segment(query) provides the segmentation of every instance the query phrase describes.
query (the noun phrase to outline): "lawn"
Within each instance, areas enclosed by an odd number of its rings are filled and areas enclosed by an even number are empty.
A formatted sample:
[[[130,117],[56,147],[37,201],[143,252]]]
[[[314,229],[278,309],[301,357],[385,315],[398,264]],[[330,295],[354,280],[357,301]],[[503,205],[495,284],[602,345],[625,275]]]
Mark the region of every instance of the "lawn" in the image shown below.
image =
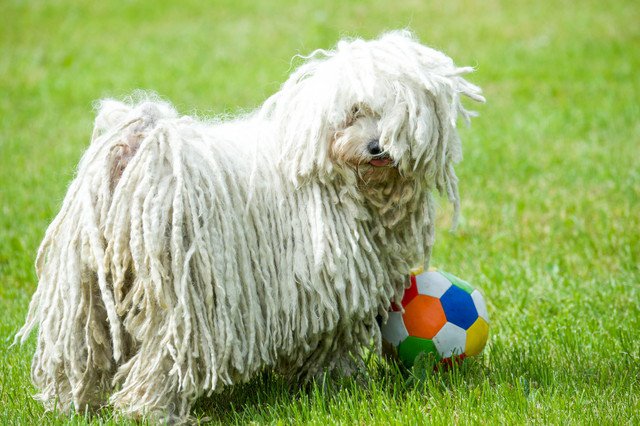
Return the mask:
[[[0,424],[121,423],[108,408],[92,417],[47,414],[35,400],[28,372],[35,339],[20,347],[9,347],[13,335],[20,326],[36,284],[33,263],[39,240],[58,209],[77,162],[89,139],[93,120],[92,101],[107,96],[123,97],[138,88],[153,90],[175,103],[182,113],[225,114],[255,108],[286,79],[293,55],[331,46],[342,36],[374,37],[385,29],[411,27],[425,43],[445,51],[460,64],[478,67],[470,79],[483,87],[487,101],[471,128],[461,129],[466,159],[458,166],[463,218],[457,233],[448,232],[451,209],[444,201],[433,263],[475,284],[484,291],[492,321],[490,344],[482,355],[448,372],[417,371],[407,375],[372,358],[365,387],[357,380],[293,391],[269,373],[251,383],[198,403],[193,412],[200,419],[223,423],[473,424],[477,423],[640,424],[640,77],[640,5],[635,1],[446,1],[340,1],[314,2],[229,0],[213,2],[70,1],[4,1],[0,2],[0,353]]]

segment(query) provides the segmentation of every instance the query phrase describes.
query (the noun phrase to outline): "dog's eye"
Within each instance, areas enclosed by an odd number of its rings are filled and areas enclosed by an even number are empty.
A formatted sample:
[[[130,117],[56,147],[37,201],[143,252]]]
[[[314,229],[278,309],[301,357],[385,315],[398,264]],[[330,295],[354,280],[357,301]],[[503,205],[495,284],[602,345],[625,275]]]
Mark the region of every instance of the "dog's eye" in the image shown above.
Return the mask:
[[[349,126],[353,124],[356,120],[364,115],[364,109],[359,105],[354,105],[351,109],[347,118],[347,120],[346,125]]]

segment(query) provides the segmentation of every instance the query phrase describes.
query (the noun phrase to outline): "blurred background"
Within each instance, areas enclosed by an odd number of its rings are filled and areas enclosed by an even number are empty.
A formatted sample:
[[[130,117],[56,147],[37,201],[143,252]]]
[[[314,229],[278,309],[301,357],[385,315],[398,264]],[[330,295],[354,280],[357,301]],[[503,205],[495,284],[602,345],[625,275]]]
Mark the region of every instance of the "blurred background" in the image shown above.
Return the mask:
[[[334,46],[341,37],[375,37],[385,30],[410,27],[425,44],[444,51],[460,65],[474,65],[477,71],[468,78],[485,89],[486,105],[469,105],[481,113],[470,128],[461,128],[465,159],[458,167],[463,219],[457,233],[448,232],[451,208],[444,202],[433,263],[483,288],[493,317],[492,342],[484,357],[447,400],[436,388],[430,413],[444,416],[473,405],[470,389],[487,385],[487,412],[515,413],[515,419],[567,418],[567,413],[590,413],[590,420],[632,419],[638,410],[640,299],[638,292],[640,239],[640,106],[640,4],[633,0],[536,1],[508,0],[426,2],[421,0],[296,2],[288,0],[166,1],[4,1],[0,2],[0,298],[1,337],[13,335],[21,323],[36,282],[32,264],[39,241],[59,207],[78,160],[89,141],[93,119],[92,102],[103,97],[123,98],[137,89],[151,90],[174,103],[180,112],[211,116],[255,109],[285,81],[292,68],[292,56]],[[37,418],[42,408],[28,399],[33,392],[27,379],[33,340],[23,349],[8,349],[8,341],[0,346],[5,362],[0,362],[0,413],[10,418],[12,410],[26,410]],[[509,405],[501,395],[521,383],[539,391],[537,402]],[[267,421],[288,416],[292,406],[283,403]],[[393,416],[395,400],[390,396],[388,410],[378,416]],[[355,405],[367,403],[356,394],[347,397]],[[242,420],[251,420],[261,413],[259,406]],[[605,409],[599,393],[608,390]],[[330,405],[321,416],[339,408]]]

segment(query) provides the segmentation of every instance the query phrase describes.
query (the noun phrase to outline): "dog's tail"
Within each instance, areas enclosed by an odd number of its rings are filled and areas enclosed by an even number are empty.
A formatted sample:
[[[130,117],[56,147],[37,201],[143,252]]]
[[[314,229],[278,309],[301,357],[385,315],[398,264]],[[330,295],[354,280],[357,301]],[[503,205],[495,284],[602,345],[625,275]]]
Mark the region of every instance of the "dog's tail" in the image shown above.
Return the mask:
[[[56,404],[64,409],[74,405],[76,410],[84,410],[102,404],[105,394],[111,390],[113,377],[118,366],[129,359],[136,346],[136,338],[126,331],[128,323],[139,320],[136,314],[144,303],[141,299],[158,292],[132,294],[128,291],[133,285],[131,275],[154,271],[149,283],[156,283],[166,271],[135,262],[151,262],[162,257],[159,241],[163,242],[164,234],[160,231],[156,241],[142,241],[133,237],[149,234],[141,232],[142,227],[151,226],[163,230],[162,224],[148,221],[171,221],[171,207],[163,206],[164,215],[150,219],[137,214],[154,206],[147,203],[171,203],[169,191],[176,188],[170,182],[177,174],[165,170],[175,157],[178,146],[173,151],[166,142],[167,134],[158,131],[164,122],[178,121],[176,112],[165,102],[147,101],[132,105],[108,100],[100,102],[91,144],[83,156],[58,214],[48,228],[37,255],[36,270],[39,282],[31,302],[25,324],[16,335],[15,341],[24,342],[34,328],[38,327],[37,346],[32,366],[32,379],[41,392],[37,397],[51,407]],[[185,259],[172,258],[167,264],[181,264]],[[152,304],[163,303],[157,300],[147,302]],[[154,198],[145,196],[152,190]]]

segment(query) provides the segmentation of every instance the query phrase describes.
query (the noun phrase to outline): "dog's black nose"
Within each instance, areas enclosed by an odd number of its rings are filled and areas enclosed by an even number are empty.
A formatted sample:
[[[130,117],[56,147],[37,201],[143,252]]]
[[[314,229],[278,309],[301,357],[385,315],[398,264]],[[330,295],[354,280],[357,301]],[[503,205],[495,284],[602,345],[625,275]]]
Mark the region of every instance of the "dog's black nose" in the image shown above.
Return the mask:
[[[374,139],[369,142],[367,146],[368,153],[374,156],[381,155],[382,151],[379,144],[379,140],[378,139]]]

